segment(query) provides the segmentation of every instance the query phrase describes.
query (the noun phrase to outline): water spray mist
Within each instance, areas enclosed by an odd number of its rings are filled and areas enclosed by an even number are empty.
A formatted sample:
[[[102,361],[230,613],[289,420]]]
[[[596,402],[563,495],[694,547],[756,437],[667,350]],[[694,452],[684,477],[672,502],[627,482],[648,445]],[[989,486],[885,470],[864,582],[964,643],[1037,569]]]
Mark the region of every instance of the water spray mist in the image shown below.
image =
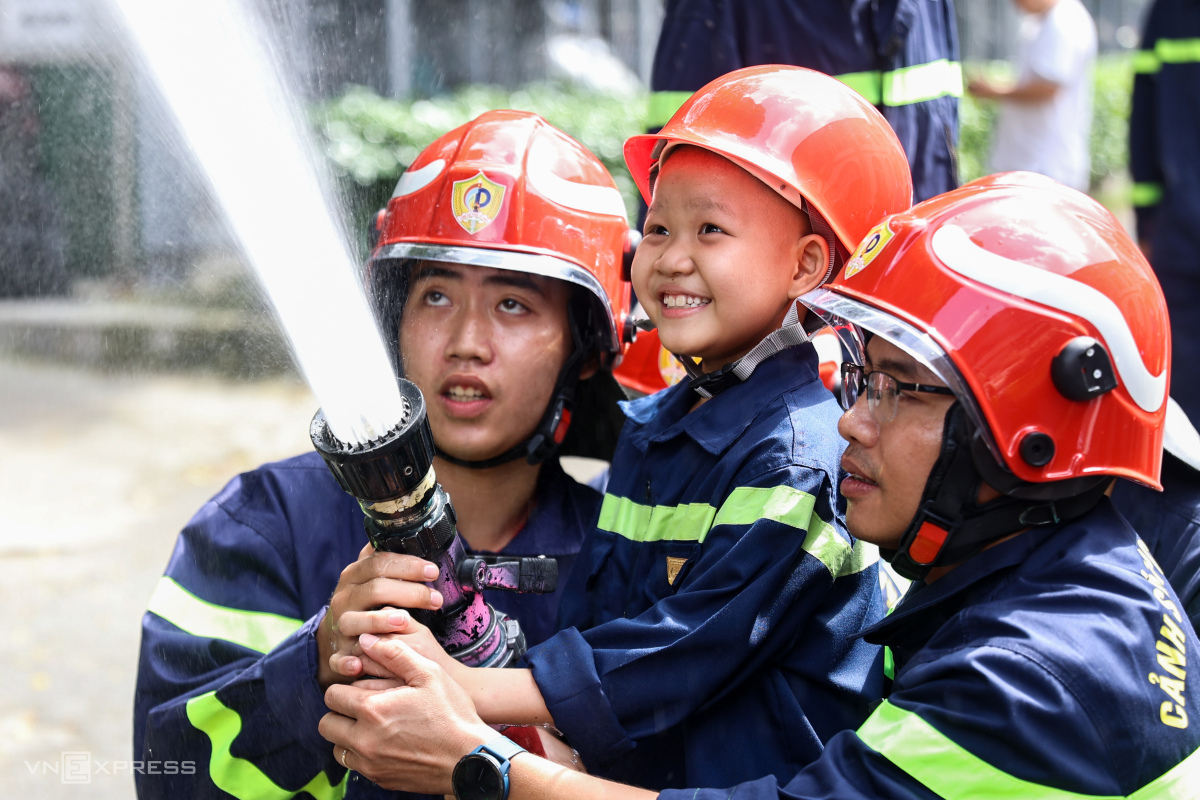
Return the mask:
[[[323,412],[319,410],[311,423],[311,440],[341,486],[358,500],[364,512],[368,536],[377,550],[415,555],[438,565],[440,577],[430,585],[443,595],[443,606],[437,611],[413,610],[414,617],[429,627],[449,655],[471,666],[509,666],[523,655],[527,645],[518,623],[485,603],[480,590],[487,588],[536,593],[553,592],[557,582],[557,561],[546,558],[469,558],[456,530],[456,518],[448,497],[437,482],[433,466],[434,446],[422,395],[413,383],[400,380],[403,415],[400,423],[380,438],[362,445],[345,444],[333,436]]]

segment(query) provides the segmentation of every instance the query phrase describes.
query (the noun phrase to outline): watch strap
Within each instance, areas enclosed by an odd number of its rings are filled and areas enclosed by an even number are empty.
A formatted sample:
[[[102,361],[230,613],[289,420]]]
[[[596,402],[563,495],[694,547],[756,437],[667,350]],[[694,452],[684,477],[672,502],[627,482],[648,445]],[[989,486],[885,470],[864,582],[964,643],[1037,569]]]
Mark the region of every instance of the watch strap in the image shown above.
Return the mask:
[[[489,742],[476,748],[472,753],[486,752],[503,762],[509,761],[518,754],[528,752],[525,748],[505,736],[502,735]]]

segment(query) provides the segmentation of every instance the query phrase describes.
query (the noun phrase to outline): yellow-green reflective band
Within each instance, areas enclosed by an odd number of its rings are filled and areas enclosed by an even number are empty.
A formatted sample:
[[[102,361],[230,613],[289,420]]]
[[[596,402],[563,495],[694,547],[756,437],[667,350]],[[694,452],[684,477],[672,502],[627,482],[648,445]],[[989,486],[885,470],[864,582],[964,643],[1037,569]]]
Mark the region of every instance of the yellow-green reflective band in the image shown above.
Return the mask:
[[[160,580],[148,604],[148,610],[192,635],[225,640],[262,653],[268,652],[303,625],[303,621],[269,613],[247,611],[214,605],[192,594],[171,578],[164,576]]]
[[[1163,64],[1176,64],[1200,62],[1200,39],[1159,39],[1155,44],[1154,53]]]
[[[639,542],[664,541],[689,541],[704,542],[717,510],[705,503],[686,504],[674,507],[641,505],[627,499],[605,494],[597,527]]]
[[[647,127],[661,127],[665,125],[679,108],[691,97],[692,92],[682,91],[661,91],[650,94],[648,109]]]
[[[718,510],[706,503],[695,503],[676,506],[647,506],[613,495],[605,495],[596,527],[638,542],[667,541],[693,541],[701,544],[715,525],[750,525],[762,519],[770,519],[806,532],[802,548],[823,563],[834,578],[861,572],[878,561],[877,549],[863,543],[850,544],[828,523],[813,514],[815,497],[789,486],[771,487],[737,487]]]
[[[834,77],[857,92],[873,105],[880,105],[882,101],[882,74],[878,71],[861,72],[841,74]]]
[[[1161,184],[1155,183],[1134,183],[1132,189],[1132,204],[1136,207],[1146,207],[1158,205],[1162,198],[1163,190]]]
[[[771,519],[802,530],[809,530],[815,499],[812,495],[788,486],[770,487],[739,487],[734,489],[718,511],[713,524],[749,525],[760,519]]]
[[[961,97],[963,92],[963,79],[961,63],[941,59],[929,63],[903,68],[882,74],[882,101],[884,106],[898,106],[922,102],[946,96]]]
[[[934,793],[946,800],[986,797],[995,800],[1153,800],[1187,800],[1195,797],[1195,786],[1200,785],[1200,749],[1162,776],[1125,798],[1087,795],[1065,791],[1022,780],[999,770],[956,744],[915,713],[906,711],[884,701],[856,732],[863,742]]]
[[[1133,71],[1137,74],[1153,74],[1158,72],[1161,67],[1161,62],[1155,53],[1150,50],[1140,50],[1134,55],[1133,62]]]
[[[294,792],[280,787],[250,761],[233,756],[230,751],[231,745],[240,732],[242,724],[240,716],[221,702],[213,691],[190,699],[186,705],[186,713],[192,725],[207,735],[211,742],[210,777],[217,788],[241,800],[286,800],[304,792],[319,800],[339,800],[345,795],[349,776],[348,771],[342,781],[334,786],[322,770],[302,788]]]
[[[884,664],[883,666],[885,677],[890,680],[894,680],[895,676],[895,667],[894,654],[889,646],[884,646],[883,650],[884,658]]]

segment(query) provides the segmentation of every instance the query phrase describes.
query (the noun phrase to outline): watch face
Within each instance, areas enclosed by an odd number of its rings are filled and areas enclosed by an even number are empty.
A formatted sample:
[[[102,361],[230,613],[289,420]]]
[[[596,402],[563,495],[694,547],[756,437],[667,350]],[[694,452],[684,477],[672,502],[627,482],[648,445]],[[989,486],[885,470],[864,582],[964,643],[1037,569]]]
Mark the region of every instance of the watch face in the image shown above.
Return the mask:
[[[501,800],[505,797],[503,776],[496,762],[484,754],[474,753],[461,759],[454,769],[452,780],[455,795],[458,800]]]

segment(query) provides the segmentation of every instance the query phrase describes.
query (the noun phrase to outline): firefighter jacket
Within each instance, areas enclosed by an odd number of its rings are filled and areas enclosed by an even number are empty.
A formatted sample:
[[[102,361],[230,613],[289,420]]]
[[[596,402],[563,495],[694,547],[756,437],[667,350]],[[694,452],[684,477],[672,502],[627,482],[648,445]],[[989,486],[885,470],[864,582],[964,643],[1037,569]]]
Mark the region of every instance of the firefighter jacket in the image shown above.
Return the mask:
[[[316,452],[261,467],[238,477],[200,509],[184,529],[144,617],[136,696],[134,746],[137,759],[195,761],[195,775],[138,775],[138,791],[141,798],[208,797],[311,797],[320,800],[350,796],[390,795],[356,774],[350,782],[316,727],[327,710],[317,679],[317,648],[314,634],[343,568],[354,561],[367,541],[361,508],[335,481]],[[557,558],[565,579],[599,505],[599,494],[569,479],[554,460],[543,464],[533,510],[525,526],[503,551],[510,555],[545,555]],[[552,595],[488,593],[493,606],[519,619],[531,643],[553,633],[560,590]]]
[[[1145,545],[1107,499],[1085,516],[1049,529],[1033,529],[988,550],[928,585],[916,583],[893,613],[865,634],[865,639],[890,646],[897,670],[890,695],[858,730],[842,732],[828,744],[821,758],[785,786],[770,777],[728,789],[662,793],[661,800],[779,800],[785,798],[856,800],[962,800],[985,797],[1035,798],[1039,800],[1182,800],[1196,797],[1200,781],[1200,684],[1192,673],[1199,643],[1163,573]]]
[[[563,631],[528,652],[527,660],[552,717],[592,773],[654,789],[692,785],[725,785],[769,773],[785,780],[819,755],[824,742],[841,729],[857,727],[883,688],[878,648],[852,636],[884,614],[874,549],[855,544],[845,531],[836,492],[842,443],[835,432],[839,406],[819,380],[815,350],[807,344],[784,351],[763,362],[745,382],[732,386],[689,413],[697,397],[685,383],[624,405],[627,416],[596,528],[589,534],[559,611]]]
[[[962,76],[954,11],[950,0],[845,0],[818,2],[803,0],[668,0],[653,67],[648,123],[653,131],[664,125],[690,94],[721,75],[743,67],[767,64],[788,64],[814,69],[841,79],[877,106],[895,130],[910,161],[916,202],[957,187],[958,100],[962,95]]]
[[[1194,310],[1200,302],[1200,70],[1200,0],[1156,0],[1144,25],[1142,44],[1134,59],[1134,86],[1130,119],[1130,166],[1139,240],[1150,244],[1150,260],[1162,286],[1171,318],[1173,354],[1172,393],[1190,418],[1200,420],[1200,326]]]
[[[1157,561],[1161,565],[1170,584],[1183,604],[1185,616],[1189,617],[1194,629],[1200,630],[1200,472],[1164,450],[1161,479],[1165,491],[1159,492],[1131,481],[1120,481],[1112,495],[1114,504],[1144,540]]]

